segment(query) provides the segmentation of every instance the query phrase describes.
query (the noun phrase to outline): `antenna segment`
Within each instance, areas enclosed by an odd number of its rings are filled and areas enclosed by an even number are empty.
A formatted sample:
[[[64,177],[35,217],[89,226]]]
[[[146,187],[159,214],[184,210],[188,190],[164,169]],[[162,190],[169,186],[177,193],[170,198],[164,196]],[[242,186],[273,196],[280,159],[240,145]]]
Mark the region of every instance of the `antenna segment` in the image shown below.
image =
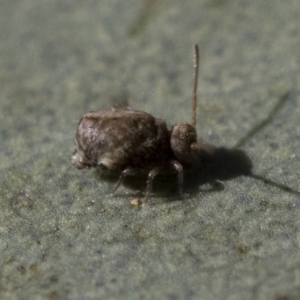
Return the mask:
[[[196,128],[197,110],[197,91],[198,83],[199,65],[199,49],[197,44],[195,44],[194,47],[194,83],[193,90],[192,103],[193,101],[192,110],[193,108],[192,117],[192,125],[195,129]]]

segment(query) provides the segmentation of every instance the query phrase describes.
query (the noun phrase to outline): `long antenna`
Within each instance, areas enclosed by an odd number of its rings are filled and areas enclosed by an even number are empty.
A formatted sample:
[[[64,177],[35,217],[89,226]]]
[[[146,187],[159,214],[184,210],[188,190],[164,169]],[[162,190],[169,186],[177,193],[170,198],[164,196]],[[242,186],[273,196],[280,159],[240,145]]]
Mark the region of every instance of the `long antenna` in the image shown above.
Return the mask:
[[[199,49],[197,44],[195,44],[194,47],[194,79],[193,94],[192,99],[193,103],[192,107],[193,111],[192,118],[192,125],[195,129],[196,128],[197,110],[197,89],[198,83],[199,65]]]

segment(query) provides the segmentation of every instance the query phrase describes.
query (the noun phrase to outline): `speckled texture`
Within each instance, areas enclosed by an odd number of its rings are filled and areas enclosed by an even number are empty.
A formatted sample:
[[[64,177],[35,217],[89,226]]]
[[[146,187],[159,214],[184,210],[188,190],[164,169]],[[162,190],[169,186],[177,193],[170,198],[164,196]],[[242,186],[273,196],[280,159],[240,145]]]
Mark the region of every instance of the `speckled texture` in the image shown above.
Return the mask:
[[[296,0],[277,1],[217,0],[158,1],[122,0],[97,1],[15,0],[0,3],[0,169],[0,299],[5,299],[231,299],[300,299],[300,189],[299,185],[300,111],[299,101],[300,71],[300,2]],[[226,152],[237,145],[242,149],[239,155],[252,163],[254,176],[243,176],[225,170],[233,168],[230,160],[219,159],[218,171],[223,173],[223,186],[211,188],[206,184],[194,188],[192,194],[183,201],[175,198],[155,196],[149,205],[142,208],[130,206],[130,200],[141,196],[134,182],[127,182],[114,197],[109,195],[113,185],[112,181],[100,179],[92,172],[79,171],[71,166],[70,159],[74,146],[74,133],[80,117],[89,110],[108,109],[129,96],[130,107],[148,112],[156,117],[166,119],[169,124],[191,121],[191,100],[193,78],[192,45],[198,42],[201,52],[201,60],[199,96],[200,100],[197,129],[200,139],[224,147]],[[194,178],[194,185],[202,183],[200,174]]]

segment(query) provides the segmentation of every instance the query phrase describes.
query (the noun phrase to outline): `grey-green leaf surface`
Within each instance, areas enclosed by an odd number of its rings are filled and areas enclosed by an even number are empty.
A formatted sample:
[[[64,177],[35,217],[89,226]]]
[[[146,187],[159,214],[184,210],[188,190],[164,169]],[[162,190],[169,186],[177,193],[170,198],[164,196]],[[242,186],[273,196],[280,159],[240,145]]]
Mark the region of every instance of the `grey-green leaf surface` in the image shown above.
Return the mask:
[[[0,202],[0,299],[256,299],[300,299],[300,175],[300,108],[299,104],[300,64],[300,2],[296,0],[277,1],[243,0],[131,0],[77,1],[16,0],[0,2]],[[91,170],[79,171],[71,165],[70,158],[74,148],[74,133],[80,117],[87,111],[110,109],[113,105],[128,103],[131,108],[145,111],[168,122],[169,126],[179,122],[191,122],[193,74],[193,45],[199,43],[201,53],[197,128],[199,140],[216,145],[220,152],[215,165],[219,185],[209,185],[205,169],[185,179],[185,199],[177,198],[174,177],[164,177],[163,189],[158,184],[150,203],[142,208],[130,204],[131,199],[143,199],[144,183],[127,180],[115,195],[110,195],[114,182],[101,178]]]

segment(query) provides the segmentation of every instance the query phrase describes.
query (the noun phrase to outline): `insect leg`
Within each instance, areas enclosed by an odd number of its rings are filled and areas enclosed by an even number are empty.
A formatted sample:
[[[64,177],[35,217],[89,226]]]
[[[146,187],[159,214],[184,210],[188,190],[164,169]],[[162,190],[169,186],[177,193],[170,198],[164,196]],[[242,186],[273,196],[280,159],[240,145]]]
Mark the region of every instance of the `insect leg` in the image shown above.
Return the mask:
[[[124,179],[127,175],[134,175],[138,172],[137,171],[136,169],[128,168],[123,171],[122,172],[119,178],[119,179],[115,185],[113,189],[112,194],[115,193],[115,192],[119,187],[122,183]]]
[[[173,159],[171,163],[172,165],[178,173],[178,185],[179,193],[182,197],[183,191],[183,167],[178,161],[174,160]]]
[[[145,201],[147,202],[150,196],[150,194],[152,190],[153,180],[156,175],[159,174],[162,168],[160,167],[156,167],[154,168],[149,172],[148,176],[146,192],[146,199]]]

